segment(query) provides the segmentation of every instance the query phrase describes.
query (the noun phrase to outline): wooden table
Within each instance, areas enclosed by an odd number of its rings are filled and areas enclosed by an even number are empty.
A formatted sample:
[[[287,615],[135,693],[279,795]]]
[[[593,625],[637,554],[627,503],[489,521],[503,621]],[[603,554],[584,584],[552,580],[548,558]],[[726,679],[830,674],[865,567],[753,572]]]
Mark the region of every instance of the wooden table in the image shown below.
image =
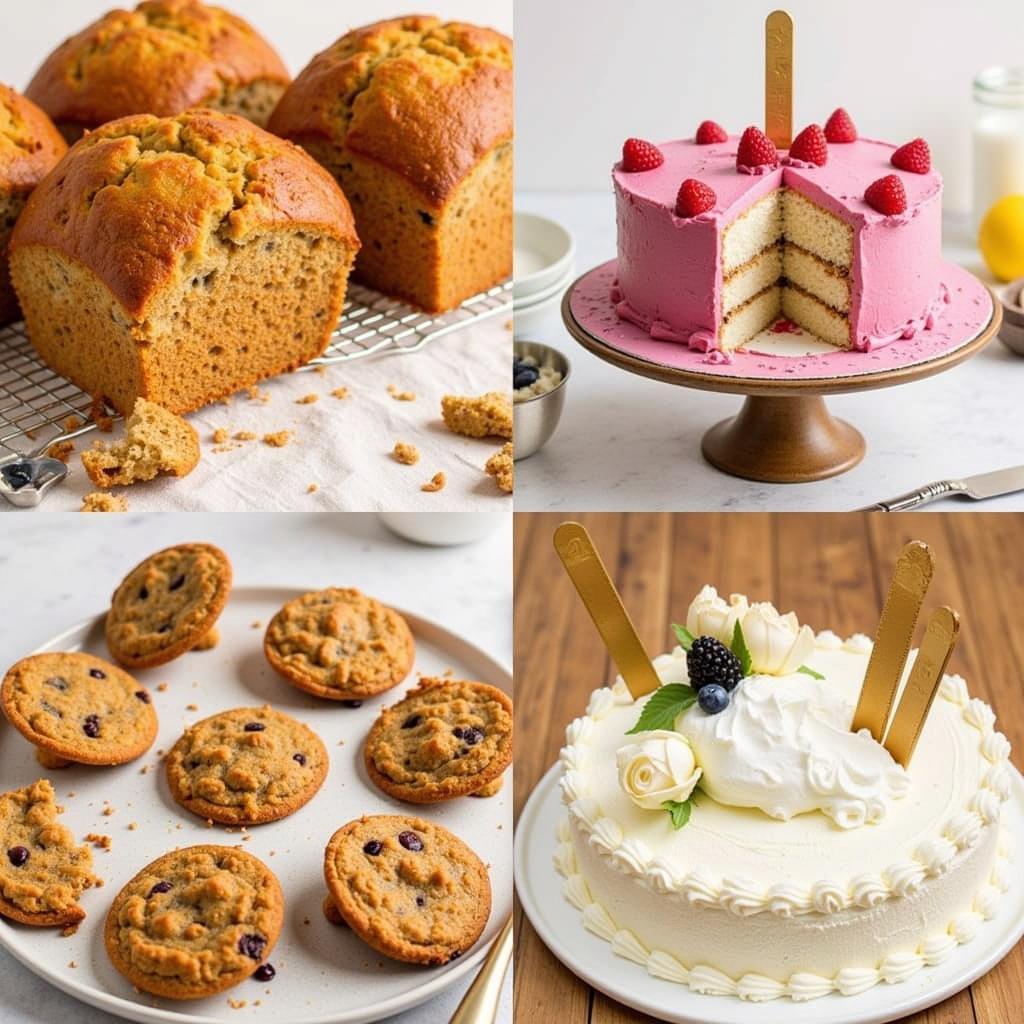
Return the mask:
[[[556,759],[567,723],[581,713],[591,690],[615,676],[597,633],[554,554],[550,537],[560,521],[573,518],[587,525],[648,650],[653,654],[672,647],[669,621],[683,619],[691,599],[704,583],[772,602],[818,629],[830,628],[841,635],[874,631],[894,559],[906,540],[922,539],[932,547],[937,568],[925,607],[946,603],[961,612],[961,638],[948,670],[966,676],[972,693],[990,703],[1013,746],[1016,767],[1024,763],[1024,517],[1006,513],[890,514],[566,514],[516,513],[515,522],[516,729],[515,803],[517,815],[539,779]],[[553,957],[517,908],[516,925],[515,1020],[524,1024],[617,1024],[650,1020],[586,986]],[[991,973],[940,1005],[905,1019],[903,1024],[1019,1024],[1024,1018],[1024,946],[1022,942]]]

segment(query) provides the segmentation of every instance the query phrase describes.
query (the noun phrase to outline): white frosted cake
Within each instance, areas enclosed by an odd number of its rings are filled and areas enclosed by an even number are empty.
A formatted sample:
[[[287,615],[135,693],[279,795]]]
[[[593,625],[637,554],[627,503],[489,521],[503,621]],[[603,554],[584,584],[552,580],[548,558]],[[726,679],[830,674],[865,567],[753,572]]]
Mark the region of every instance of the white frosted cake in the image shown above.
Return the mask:
[[[700,647],[702,687],[741,623],[743,677],[680,710],[691,684],[687,652],[681,646],[653,661],[662,687],[635,702],[623,682],[594,691],[584,716],[570,724],[561,758],[566,817],[560,827],[555,858],[568,900],[582,913],[585,926],[653,976],[683,984],[696,992],[754,1000],[815,998],[834,992],[853,996],[882,981],[895,983],[944,960],[985,926],[1014,877],[999,815],[1010,792],[1009,744],[987,703],[971,697],[961,676],[945,675],[907,770],[865,731],[849,731],[872,645],[868,637],[816,633],[768,605],[733,596],[727,603],[708,586],[691,605],[681,642]]]

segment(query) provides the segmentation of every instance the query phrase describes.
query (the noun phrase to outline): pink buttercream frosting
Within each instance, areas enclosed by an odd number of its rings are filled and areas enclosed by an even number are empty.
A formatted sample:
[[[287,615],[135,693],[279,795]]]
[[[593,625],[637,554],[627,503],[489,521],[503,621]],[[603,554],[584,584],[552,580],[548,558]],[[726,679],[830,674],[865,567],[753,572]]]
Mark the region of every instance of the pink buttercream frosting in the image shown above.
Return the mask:
[[[618,239],[616,306],[620,316],[665,340],[675,340],[703,352],[716,347],[721,318],[721,242],[723,229],[760,198],[781,186],[790,187],[852,226],[854,238],[850,318],[854,348],[868,352],[906,336],[906,332],[927,329],[941,311],[941,176],[934,170],[922,175],[899,171],[889,163],[894,145],[869,139],[829,147],[829,160],[823,167],[783,157],[780,165],[736,171],[737,136],[725,142],[699,146],[689,139],[661,144],[665,163],[653,170],[634,174],[614,169]],[[894,172],[903,181],[908,203],[906,213],[888,218],[863,202],[864,189],[874,180]],[[695,218],[679,218],[673,210],[680,181],[694,176],[714,190],[717,200],[713,209]]]

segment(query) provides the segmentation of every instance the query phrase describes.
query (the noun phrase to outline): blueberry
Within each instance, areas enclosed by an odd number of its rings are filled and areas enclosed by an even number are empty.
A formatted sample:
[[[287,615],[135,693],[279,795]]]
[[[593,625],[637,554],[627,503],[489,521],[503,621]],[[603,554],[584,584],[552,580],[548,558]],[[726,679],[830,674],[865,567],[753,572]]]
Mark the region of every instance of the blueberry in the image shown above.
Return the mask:
[[[464,730],[463,735],[464,742],[469,746],[474,746],[480,742],[485,738],[485,734],[483,730],[477,727],[469,727]]]
[[[459,739],[463,739],[464,735],[464,731],[462,727],[458,726],[453,729],[453,735]]]
[[[29,858],[29,850],[21,845],[12,847],[8,851],[8,857],[12,866],[19,867],[24,865]]]
[[[260,982],[269,982],[276,976],[276,970],[269,962],[260,965],[253,974],[253,978]]]
[[[422,721],[422,716],[418,714],[412,714],[405,719],[401,727],[403,729],[412,729],[419,725]]]
[[[724,687],[715,683],[704,685],[699,691],[697,700],[700,707],[707,714],[717,714],[725,710],[729,703],[729,694]]]
[[[423,841],[415,832],[409,831],[404,831],[398,835],[399,843],[406,849],[412,852],[419,852],[423,850]]]
[[[247,722],[242,729],[247,732],[257,732],[264,731],[266,727],[265,724],[258,722]]]
[[[343,700],[341,702],[343,706],[350,708],[358,708],[362,706],[363,702],[362,700]]]
[[[151,699],[148,693],[144,690],[140,690],[135,692],[136,698],[146,704],[150,703]]]
[[[434,218],[428,211],[418,210],[419,215],[424,224],[428,226],[433,226],[434,222]]]
[[[101,670],[97,668],[89,668],[89,674],[92,678],[101,680],[102,679],[106,679],[106,673]]]
[[[99,716],[95,714],[89,714],[83,721],[82,730],[89,738],[96,738],[99,736],[100,726]]]
[[[149,595],[148,588],[144,586],[140,590],[138,595],[140,600],[146,600]]]
[[[416,904],[419,908],[425,906],[426,900],[423,895],[416,895]]]
[[[301,753],[295,753],[293,756],[293,760],[297,762],[301,766],[305,766],[306,762],[306,757]]]
[[[180,575],[172,581],[168,586],[169,591],[174,591],[180,588],[184,584],[185,580],[185,575]]]
[[[46,685],[62,692],[67,690],[69,684],[63,677],[49,677],[45,682]]]
[[[539,375],[536,369],[532,367],[525,367],[515,374],[513,382],[515,390],[531,386],[538,379]]]
[[[370,856],[377,856],[383,851],[383,844],[377,840],[370,840],[363,846],[363,852]]]
[[[239,952],[255,960],[260,960],[266,945],[266,939],[262,935],[248,933],[242,935],[238,941],[237,947]]]
[[[454,950],[450,955],[449,962],[451,962],[457,959],[462,956],[462,951],[458,950]]]
[[[156,894],[169,892],[173,888],[173,884],[169,881],[164,880],[154,884],[151,889],[148,895],[151,897]]]

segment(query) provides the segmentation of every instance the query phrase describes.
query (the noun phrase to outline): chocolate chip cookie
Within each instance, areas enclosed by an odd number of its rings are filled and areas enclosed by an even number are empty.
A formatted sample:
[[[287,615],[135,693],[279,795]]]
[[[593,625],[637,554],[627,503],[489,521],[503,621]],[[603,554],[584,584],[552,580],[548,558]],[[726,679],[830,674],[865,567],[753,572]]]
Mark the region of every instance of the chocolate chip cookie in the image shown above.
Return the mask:
[[[62,809],[56,803],[53,787],[47,779],[41,779],[25,788],[0,794],[0,915],[28,925],[73,927],[87,916],[77,901],[84,891],[98,882],[91,870],[92,862],[91,851],[87,845],[77,845],[70,830],[56,821]]]
[[[398,613],[356,589],[332,588],[306,594],[285,604],[270,622],[264,640],[265,656],[274,670],[301,689],[320,697],[336,700],[362,699],[382,692],[400,683],[411,670],[415,651],[413,636],[406,622]]]
[[[51,768],[66,762],[94,765],[118,765],[132,760],[148,750],[156,738],[158,723],[149,692],[124,670],[94,655],[80,652],[35,654],[19,661],[7,673],[3,681],[0,702],[9,721],[41,752],[40,761]]]
[[[206,638],[225,605],[231,586],[231,567],[226,555],[212,544],[193,543],[167,548],[145,559],[128,574],[114,593],[106,622],[106,641],[111,654],[122,665],[129,668],[145,668],[164,664],[195,647]]]
[[[445,964],[463,954],[477,941],[490,915],[491,889],[487,871],[475,853],[459,838],[438,824],[407,816],[377,815],[350,822],[333,834],[325,851],[324,872],[329,894],[342,918],[369,946],[394,959],[417,964]]]
[[[174,851],[155,860],[128,882],[115,898],[106,919],[104,942],[113,965],[139,990],[176,999],[194,999],[220,992],[249,977],[272,950],[283,923],[284,898],[275,875],[257,858],[237,848],[201,844]]]
[[[481,682],[425,677],[401,702],[383,711],[371,729],[364,747],[364,760],[371,779],[384,793],[411,803],[432,803],[478,792],[498,778],[512,760],[512,702],[501,690]]]
[[[204,818],[226,824],[251,825],[277,820],[299,809],[313,797],[325,779],[329,762],[325,745],[309,727],[279,711],[268,707],[231,709],[200,721],[188,729],[167,755],[167,774],[172,795],[183,807]]]

